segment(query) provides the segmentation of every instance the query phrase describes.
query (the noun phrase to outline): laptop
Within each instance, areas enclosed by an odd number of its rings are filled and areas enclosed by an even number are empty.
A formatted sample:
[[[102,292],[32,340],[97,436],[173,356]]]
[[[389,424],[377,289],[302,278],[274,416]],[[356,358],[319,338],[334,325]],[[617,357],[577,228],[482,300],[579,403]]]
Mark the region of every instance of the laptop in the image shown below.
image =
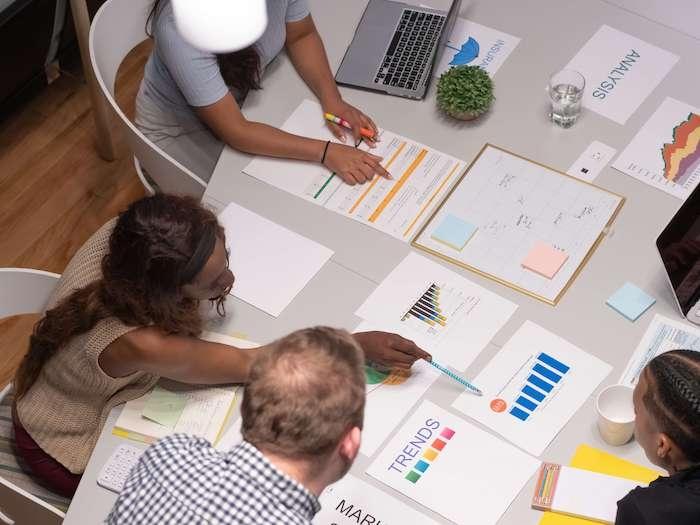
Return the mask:
[[[429,5],[442,4],[443,9],[424,7],[417,1],[369,0],[351,43],[336,74],[336,81],[341,84],[369,89],[407,98],[422,99],[426,93],[438,53],[443,47],[451,31],[462,0],[422,0]]]
[[[660,257],[666,271],[666,275],[673,291],[676,302],[682,315],[690,322],[700,325],[700,186],[699,184],[686,200],[657,239],[656,244]]]

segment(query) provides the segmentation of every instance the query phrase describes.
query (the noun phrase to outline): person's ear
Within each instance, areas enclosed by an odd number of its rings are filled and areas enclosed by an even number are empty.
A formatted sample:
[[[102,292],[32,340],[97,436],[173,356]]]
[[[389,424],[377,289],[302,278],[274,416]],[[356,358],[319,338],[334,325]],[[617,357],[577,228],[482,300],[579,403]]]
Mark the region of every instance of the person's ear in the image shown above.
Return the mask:
[[[671,459],[672,450],[674,446],[673,442],[667,434],[661,432],[657,434],[656,441],[657,456],[665,463],[669,463]]]
[[[342,458],[349,463],[352,463],[358,455],[361,443],[361,431],[359,427],[352,427],[344,436],[341,441],[339,449],[339,453]]]

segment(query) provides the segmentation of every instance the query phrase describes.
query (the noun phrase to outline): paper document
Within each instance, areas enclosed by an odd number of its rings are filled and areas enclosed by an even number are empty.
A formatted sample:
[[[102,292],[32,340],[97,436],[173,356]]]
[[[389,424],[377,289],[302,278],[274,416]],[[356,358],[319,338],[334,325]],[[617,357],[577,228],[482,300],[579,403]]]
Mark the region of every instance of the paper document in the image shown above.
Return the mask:
[[[440,373],[423,360],[419,360],[414,363],[410,374],[379,371],[367,366],[366,371],[366,402],[361,446],[360,451],[365,456],[372,456],[400,422],[410,411],[439,377]],[[364,322],[355,328],[354,333],[379,330],[387,331],[380,325]],[[424,349],[429,352],[429,348]]]
[[[383,158],[382,165],[393,175],[393,181],[376,176],[371,182],[360,185],[349,186],[321,164],[263,157],[257,157],[243,170],[246,174],[400,239],[408,240],[464,169],[464,162],[407,138],[382,129],[377,147],[370,152]],[[297,108],[281,128],[285,131],[317,139],[336,141],[326,126],[321,108],[317,103],[305,100]],[[361,143],[359,149],[369,150],[368,145]]]
[[[463,18],[456,18],[453,29],[443,49],[439,61],[434,70],[435,76],[439,76],[444,72],[452,67],[466,65],[478,66],[486,70],[492,78],[521,40],[519,38]]]
[[[609,373],[612,367],[598,358],[584,352],[562,338],[527,320],[473,381],[484,393],[483,398],[466,393],[456,399],[453,406],[532,454],[540,456],[563,427]]]
[[[591,38],[565,68],[577,71],[584,76],[586,84],[583,97],[583,106],[623,125],[639,106],[666,76],[680,58],[676,55],[604,24]]]
[[[326,488],[320,496],[321,511],[312,520],[313,525],[357,525],[361,523],[368,525],[394,524],[399,525],[437,525],[437,523],[405,504],[359,478],[349,474],[339,481]]]
[[[666,98],[612,165],[618,170],[634,178],[683,200],[693,191],[700,181],[700,109],[671,98]]]
[[[236,279],[231,292],[234,296],[276,317],[284,310],[330,258],[334,252],[320,244],[279,225],[234,203],[230,203],[219,216],[219,221],[226,230],[226,241],[230,259],[230,267]]]
[[[620,378],[619,383],[635,387],[640,373],[646,365],[655,357],[670,350],[685,349],[700,351],[700,329],[684,322],[673,320],[661,315],[655,315],[632,356],[624,372]]]
[[[427,400],[423,402],[398,430],[367,470],[367,474],[457,524],[491,525],[496,523],[540,465],[539,461]]]
[[[465,370],[515,312],[517,305],[474,283],[439,264],[411,252],[382,282],[358,309],[355,314],[387,331],[397,333],[411,340],[431,353],[440,362],[444,362],[461,371]]]

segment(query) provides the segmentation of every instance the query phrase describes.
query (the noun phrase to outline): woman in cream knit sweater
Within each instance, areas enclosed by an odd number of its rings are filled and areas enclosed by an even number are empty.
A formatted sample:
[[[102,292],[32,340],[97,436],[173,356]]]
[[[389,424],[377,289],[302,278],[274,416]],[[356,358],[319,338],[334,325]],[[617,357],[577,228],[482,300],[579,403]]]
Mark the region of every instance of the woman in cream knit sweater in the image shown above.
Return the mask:
[[[192,199],[161,194],[139,200],[96,232],[69,262],[41,320],[36,324],[27,353],[15,378],[16,402],[13,417],[18,451],[34,474],[57,493],[73,495],[111,408],[146,393],[161,376],[188,383],[203,384],[245,383],[251,362],[257,352],[199,340],[203,321],[199,312],[200,301],[213,300],[220,315],[224,315],[224,301],[235,280],[229,268],[224,233],[215,216]],[[416,359],[430,357],[411,342],[391,333],[369,332],[354,335],[370,360],[392,367],[409,368]]]

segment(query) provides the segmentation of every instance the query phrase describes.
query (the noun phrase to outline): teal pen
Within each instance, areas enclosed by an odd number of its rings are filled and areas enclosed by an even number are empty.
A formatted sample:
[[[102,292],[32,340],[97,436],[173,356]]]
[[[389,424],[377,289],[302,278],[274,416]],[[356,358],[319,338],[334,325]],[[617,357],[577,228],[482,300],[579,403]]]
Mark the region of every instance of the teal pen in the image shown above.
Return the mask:
[[[454,380],[460,383],[470,391],[478,396],[482,396],[483,392],[478,388],[462,377],[456,374],[447,368],[439,364],[434,361],[428,361],[431,365]]]

